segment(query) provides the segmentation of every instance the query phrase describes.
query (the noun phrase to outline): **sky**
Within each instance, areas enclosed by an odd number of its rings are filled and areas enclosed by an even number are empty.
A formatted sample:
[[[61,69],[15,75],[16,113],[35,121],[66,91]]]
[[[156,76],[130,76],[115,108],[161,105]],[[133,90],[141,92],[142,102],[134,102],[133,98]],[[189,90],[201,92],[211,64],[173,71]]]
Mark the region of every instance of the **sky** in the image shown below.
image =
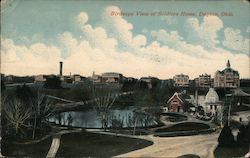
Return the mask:
[[[244,0],[216,1],[201,1],[195,0],[187,1],[108,1],[94,0],[96,1],[76,0],[2,0],[1,5],[1,73],[17,75],[59,74],[59,62],[63,60],[63,75],[80,74],[84,76],[91,76],[93,72],[100,74],[106,72],[118,72],[128,77],[154,76],[164,80],[181,73],[188,75],[191,79],[205,73],[213,76],[217,70],[224,70],[229,59],[232,68],[239,71],[241,78],[250,78],[250,57],[249,53],[250,37],[250,3]]]

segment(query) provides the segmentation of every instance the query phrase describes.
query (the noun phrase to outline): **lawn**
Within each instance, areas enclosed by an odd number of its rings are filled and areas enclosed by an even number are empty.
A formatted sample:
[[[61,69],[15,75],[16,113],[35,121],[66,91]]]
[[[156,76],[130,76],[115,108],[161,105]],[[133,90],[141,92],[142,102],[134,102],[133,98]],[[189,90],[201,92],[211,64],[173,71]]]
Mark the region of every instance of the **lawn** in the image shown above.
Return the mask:
[[[153,144],[154,143],[146,140],[145,140],[133,138],[122,137],[106,135],[83,132],[80,132],[82,133],[74,133],[63,135],[61,138],[61,144],[56,156],[59,157],[90,157],[88,156],[95,157],[110,157],[118,155],[139,149],[144,148]]]
[[[38,143],[32,144],[14,144],[4,143],[2,142],[1,148],[1,152],[3,156],[14,157],[46,157],[46,156],[51,145],[52,139],[52,137],[50,137]]]

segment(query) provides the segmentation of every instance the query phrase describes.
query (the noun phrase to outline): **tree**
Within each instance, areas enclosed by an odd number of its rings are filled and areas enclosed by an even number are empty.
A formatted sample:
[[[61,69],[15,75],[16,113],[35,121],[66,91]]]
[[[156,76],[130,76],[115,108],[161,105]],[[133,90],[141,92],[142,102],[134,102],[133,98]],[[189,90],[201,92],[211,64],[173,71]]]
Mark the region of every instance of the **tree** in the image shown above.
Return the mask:
[[[136,80],[131,80],[133,81],[124,81],[121,89],[123,92],[131,91],[135,90]]]
[[[44,123],[45,123],[47,118],[53,114],[54,110],[52,101],[44,94],[41,94],[39,91],[37,97],[33,100],[32,104],[33,118],[33,129],[32,136],[33,140],[35,138],[35,134],[37,129],[41,129],[43,124]]]
[[[12,126],[15,130],[15,135],[19,137],[20,131],[23,127],[29,127],[28,122],[28,121],[31,117],[32,116],[32,112],[31,108],[27,108],[27,106],[24,106],[23,102],[19,99],[14,97],[15,98],[8,98],[2,99],[2,103],[4,114],[4,115],[8,121]]]
[[[235,142],[234,137],[230,128],[227,123],[226,123],[220,134],[218,139],[219,147],[231,147],[235,146]]]
[[[1,91],[3,92],[5,89],[5,84],[3,80],[1,80]]]
[[[61,82],[60,78],[55,76],[50,76],[52,77],[48,77],[45,82],[44,87],[46,88],[53,89],[57,89],[61,88]]]
[[[247,126],[243,125],[240,126],[239,131],[237,137],[237,145],[240,146],[244,147],[245,145],[247,148],[250,142],[250,134],[249,136],[250,128],[250,122]]]
[[[114,91],[112,93],[112,89],[108,88],[100,87],[102,88],[94,88],[93,93],[95,104],[95,108],[99,115],[102,123],[102,127],[105,131],[108,126],[108,118],[110,111],[111,108],[115,101],[117,96]]]
[[[33,97],[33,95],[31,89],[27,86],[25,85],[27,84],[24,84],[21,86],[18,85],[15,91],[15,93],[16,97],[22,101],[23,103],[24,101],[24,104],[28,105]]]

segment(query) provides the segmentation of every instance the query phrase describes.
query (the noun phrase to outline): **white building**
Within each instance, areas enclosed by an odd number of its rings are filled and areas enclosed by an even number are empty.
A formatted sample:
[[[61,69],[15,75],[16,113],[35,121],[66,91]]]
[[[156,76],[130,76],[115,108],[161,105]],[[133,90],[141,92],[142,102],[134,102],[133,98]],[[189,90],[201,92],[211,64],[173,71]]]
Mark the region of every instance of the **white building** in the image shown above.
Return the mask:
[[[219,101],[219,97],[217,93],[214,89],[215,88],[210,88],[207,94],[206,95],[204,103],[202,105],[205,113],[207,114],[211,114],[212,116],[216,116],[220,118],[222,116],[223,110],[222,112],[223,105],[222,101]]]

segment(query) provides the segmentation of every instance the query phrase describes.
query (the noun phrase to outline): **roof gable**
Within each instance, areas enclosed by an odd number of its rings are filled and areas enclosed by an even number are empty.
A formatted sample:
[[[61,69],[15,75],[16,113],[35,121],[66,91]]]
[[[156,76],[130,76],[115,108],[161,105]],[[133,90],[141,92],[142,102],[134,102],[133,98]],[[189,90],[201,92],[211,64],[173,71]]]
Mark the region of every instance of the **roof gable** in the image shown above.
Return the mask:
[[[182,104],[183,102],[181,98],[180,98],[178,93],[176,91],[173,96],[167,101],[167,103],[171,102],[174,98],[177,98]]]

